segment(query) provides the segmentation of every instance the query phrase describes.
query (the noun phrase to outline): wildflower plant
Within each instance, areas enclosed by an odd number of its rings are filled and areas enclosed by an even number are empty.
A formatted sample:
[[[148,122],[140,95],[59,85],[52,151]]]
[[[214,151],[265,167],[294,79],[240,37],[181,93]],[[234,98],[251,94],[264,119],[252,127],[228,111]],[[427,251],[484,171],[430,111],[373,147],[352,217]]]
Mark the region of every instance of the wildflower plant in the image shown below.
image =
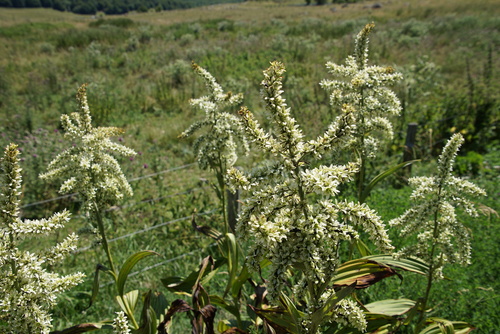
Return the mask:
[[[125,196],[132,196],[132,190],[117,161],[111,153],[126,156],[132,156],[136,154],[133,150],[111,140],[111,137],[121,135],[124,130],[114,127],[92,127],[92,120],[86,94],[86,85],[82,85],[77,92],[78,111],[68,115],[61,115],[61,124],[65,132],[64,137],[72,146],[59,155],[49,164],[47,172],[40,175],[41,178],[46,180],[65,179],[59,190],[62,194],[78,192],[83,202],[83,206],[87,211],[92,212],[105,208],[114,204]]]
[[[242,285],[250,276],[242,260],[241,252],[234,233],[234,220],[230,221],[228,212],[229,204],[226,182],[226,171],[234,166],[237,160],[239,150],[245,155],[250,150],[244,128],[238,116],[227,111],[228,109],[241,103],[243,99],[243,94],[225,93],[222,88],[208,71],[193,63],[193,69],[204,81],[210,94],[190,101],[191,105],[205,112],[205,119],[194,123],[179,136],[179,138],[186,138],[193,135],[202,128],[207,129],[204,133],[198,136],[194,143],[194,148],[200,168],[214,171],[218,183],[213,186],[220,203],[223,219],[223,233],[205,226],[197,226],[192,218],[196,229],[216,240],[222,257],[220,263],[227,263],[228,278],[223,297],[231,296],[232,300],[221,305],[235,315],[238,325],[242,324],[240,311],[242,307]],[[184,291],[191,294],[191,291]]]
[[[469,230],[457,219],[455,208],[460,207],[469,215],[475,217],[478,213],[469,197],[482,196],[486,195],[485,191],[471,182],[452,175],[453,167],[457,153],[464,140],[460,133],[453,135],[444,148],[438,160],[436,176],[410,178],[409,182],[415,189],[410,196],[414,205],[399,217],[389,221],[390,225],[401,228],[400,237],[408,237],[417,233],[417,243],[403,248],[394,254],[397,258],[411,255],[420,257],[429,263],[428,282],[424,297],[421,316],[417,329],[423,326],[425,308],[429,298],[433,280],[443,278],[442,270],[446,263],[466,265],[470,264],[471,251]]]
[[[33,220],[21,220],[20,216],[21,176],[21,170],[19,166],[18,149],[15,144],[11,144],[6,147],[1,163],[0,196],[0,331],[7,333],[49,333],[51,326],[51,319],[50,310],[55,306],[57,294],[69,289],[82,281],[84,275],[79,272],[65,276],[49,272],[45,266],[59,263],[71,252],[76,248],[77,235],[71,233],[65,240],[46,250],[36,253],[22,250],[21,244],[31,238],[35,238],[52,233],[65,225],[70,219],[70,213],[66,211],[58,213],[47,219]]]
[[[248,263],[257,273],[261,271],[261,263],[270,262],[267,286],[270,297],[275,300],[281,299],[288,304],[284,291],[290,286],[295,300],[305,301],[294,319],[294,333],[318,333],[323,324],[343,319],[346,324],[362,331],[367,327],[362,311],[356,303],[337,295],[336,291],[331,288],[333,278],[340,263],[339,254],[342,240],[353,241],[360,237],[358,229],[365,231],[376,246],[383,252],[389,252],[393,248],[380,217],[366,205],[338,199],[340,185],[352,180],[359,169],[359,162],[352,162],[342,165],[318,165],[318,158],[328,151],[343,149],[351,144],[356,133],[357,115],[353,106],[345,104],[340,115],[323,134],[313,140],[305,141],[303,133],[282,96],[282,79],[285,69],[283,63],[273,62],[264,73],[262,95],[274,127],[272,132],[264,130],[248,109],[242,108],[240,112],[247,134],[260,149],[275,158],[274,162],[246,173],[234,168],[227,171],[232,187],[246,189],[249,194],[243,205],[239,218],[237,233],[239,238],[252,241],[247,258]]]
[[[243,94],[225,93],[222,88],[208,71],[194,63],[192,68],[204,81],[206,86],[209,91],[208,95],[195,99],[190,100],[192,106],[200,109],[205,112],[205,118],[194,123],[179,136],[179,138],[187,138],[202,128],[206,128],[208,130],[194,141],[194,148],[200,168],[214,171],[217,178],[217,185],[215,189],[222,206],[226,230],[228,225],[226,214],[226,190],[224,177],[227,170],[234,165],[238,157],[238,147],[240,147],[245,155],[249,150],[248,143],[242,126],[237,116],[226,111],[229,107],[237,105],[243,101]]]
[[[380,138],[393,138],[393,128],[389,118],[394,115],[399,115],[401,108],[401,104],[395,93],[387,87],[402,79],[402,75],[389,66],[385,67],[373,65],[368,66],[368,51],[369,35],[374,28],[374,24],[367,24],[356,37],[354,54],[347,57],[345,65],[339,65],[329,61],[326,65],[330,73],[339,79],[325,79],[319,84],[330,93],[330,104],[339,108],[346,104],[350,105],[356,121],[356,126],[352,138],[351,147],[356,151],[360,161],[358,180],[358,199],[363,202],[367,159],[374,158],[381,142]]]
[[[77,192],[83,201],[83,208],[91,217],[96,224],[100,235],[102,247],[108,260],[108,267],[97,265],[91,300],[92,305],[99,288],[98,271],[101,270],[111,275],[115,282],[117,293],[116,299],[130,322],[133,329],[138,329],[139,325],[134,316],[134,308],[137,303],[138,289],[125,293],[124,286],[129,273],[135,264],[142,259],[157,253],[150,251],[140,251],[130,256],[119,270],[114,263],[112,254],[107,240],[102,212],[107,208],[126,196],[132,196],[132,190],[121,169],[119,164],[112,154],[127,156],[136,155],[133,150],[111,140],[111,137],[124,133],[121,129],[113,127],[92,127],[92,120],[86,94],[86,85],[82,85],[77,93],[78,111],[68,115],[61,115],[62,126],[65,131],[64,137],[73,145],[68,149],[60,154],[49,164],[47,172],[39,176],[47,180],[60,179],[64,180],[60,188],[61,193]],[[150,306],[145,304],[146,309]]]
[[[192,135],[202,127],[208,128],[206,133],[199,136],[194,143],[194,148],[196,152],[199,165],[203,169],[210,169],[224,174],[225,170],[233,166],[237,159],[237,143],[239,142],[245,154],[249,149],[248,144],[246,139],[238,117],[224,110],[229,107],[237,105],[243,101],[243,94],[224,93],[222,88],[208,71],[194,63],[193,69],[205,82],[206,87],[209,91],[209,95],[190,100],[190,104],[194,107],[205,111],[205,118],[201,121],[195,122],[178,137],[181,138],[186,138]]]

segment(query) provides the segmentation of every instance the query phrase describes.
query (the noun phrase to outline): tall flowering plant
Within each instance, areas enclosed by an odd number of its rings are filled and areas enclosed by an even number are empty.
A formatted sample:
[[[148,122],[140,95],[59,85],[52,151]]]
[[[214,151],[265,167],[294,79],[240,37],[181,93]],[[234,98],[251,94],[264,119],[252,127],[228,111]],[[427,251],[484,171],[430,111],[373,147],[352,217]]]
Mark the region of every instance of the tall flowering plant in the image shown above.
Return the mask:
[[[380,138],[393,138],[393,128],[389,118],[394,115],[399,115],[401,108],[400,102],[396,95],[388,86],[392,85],[402,79],[402,75],[389,66],[385,67],[368,64],[368,51],[369,35],[374,28],[374,24],[367,24],[356,37],[354,54],[346,58],[345,65],[339,65],[329,61],[326,65],[329,72],[338,79],[325,79],[319,84],[329,92],[331,105],[340,108],[346,104],[350,105],[356,121],[356,126],[350,147],[356,152],[360,162],[358,173],[358,199],[363,202],[366,197],[365,188],[366,170],[367,160],[375,157],[381,142]]]
[[[77,192],[83,203],[83,209],[93,220],[99,232],[102,246],[108,261],[108,267],[97,265],[96,278],[98,277],[98,271],[102,270],[112,276],[115,282],[117,293],[116,299],[119,305],[124,312],[133,329],[137,329],[140,327],[134,315],[134,308],[137,303],[139,292],[135,290],[125,293],[124,286],[129,273],[134,265],[142,259],[155,253],[151,251],[140,251],[130,256],[119,270],[115,265],[111,250],[107,241],[106,231],[102,213],[105,209],[127,196],[132,196],[132,190],[118,162],[113,155],[131,156],[136,154],[133,150],[111,140],[113,136],[121,135],[124,130],[113,127],[93,127],[91,114],[86,95],[86,85],[82,85],[77,93],[78,111],[68,115],[61,115],[61,122],[66,140],[70,143],[71,147],[59,155],[49,164],[47,172],[39,176],[43,179],[50,180],[63,180],[60,189],[61,194]],[[96,296],[99,286],[97,278],[94,282],[91,304]],[[145,302],[145,310],[149,309],[149,305]],[[123,328],[123,315],[120,322]]]
[[[378,215],[366,205],[339,199],[339,185],[351,181],[359,169],[359,162],[353,162],[342,165],[318,165],[317,158],[326,152],[344,148],[353,142],[356,132],[357,117],[354,106],[345,104],[340,115],[322,135],[313,140],[305,141],[303,133],[282,96],[282,77],[285,71],[283,64],[274,61],[264,73],[262,94],[274,128],[272,132],[263,129],[250,111],[243,107],[240,112],[247,134],[264,152],[272,155],[275,161],[246,173],[233,168],[228,171],[228,178],[233,186],[247,190],[249,194],[243,205],[238,224],[238,236],[252,242],[247,259],[250,266],[257,272],[261,272],[261,263],[267,261],[271,263],[267,280],[267,287],[270,298],[282,301],[292,316],[292,331],[298,333],[320,333],[323,325],[332,322],[339,322],[362,331],[367,327],[362,310],[352,299],[344,298],[349,294],[332,288],[340,262],[339,254],[342,241],[359,239],[358,229],[365,231],[376,246],[383,252],[391,251],[392,247],[383,223]],[[293,298],[289,298],[286,292],[290,286]]]
[[[235,315],[238,325],[242,325],[241,313],[242,285],[249,277],[247,269],[241,262],[242,258],[239,246],[234,235],[234,221],[229,220],[228,210],[230,203],[226,185],[226,171],[236,163],[239,150],[246,154],[249,150],[247,139],[242,125],[237,115],[230,113],[229,109],[241,103],[243,99],[243,94],[234,94],[230,92],[225,93],[214,77],[205,69],[193,63],[193,68],[196,74],[202,78],[209,94],[189,101],[192,106],[205,112],[205,118],[194,123],[179,136],[179,138],[187,138],[198,132],[203,131],[194,142],[194,147],[200,168],[211,170],[215,174],[217,182],[213,187],[220,202],[223,219],[223,233],[206,226],[197,226],[193,216],[193,225],[199,231],[211,237],[217,241],[222,256],[218,262],[227,264],[228,279],[222,300],[228,296],[232,297],[230,302],[223,301],[218,304]],[[195,301],[195,295],[200,292],[196,290],[183,290],[183,292],[193,295],[193,305],[198,305],[197,308],[205,307],[209,308],[213,307],[210,303],[214,301],[200,299]],[[167,285],[167,288],[177,292],[176,288]],[[168,281],[176,278],[167,278]]]
[[[27,239],[49,234],[64,226],[70,219],[70,213],[66,211],[58,213],[47,219],[33,220],[22,220],[20,216],[21,172],[19,165],[19,152],[16,145],[10,144],[5,149],[4,155],[0,161],[1,176],[0,181],[0,331],[6,333],[39,333],[48,334],[51,328],[51,308],[55,306],[57,295],[81,282],[84,276],[81,272],[64,276],[48,271],[45,266],[61,262],[71,252],[76,248],[77,235],[73,234],[69,235],[65,240],[50,248],[36,253],[22,250],[19,245]]]
[[[242,150],[245,155],[250,149],[238,116],[227,111],[228,108],[235,106],[242,102],[243,98],[243,94],[234,94],[230,92],[225,93],[214,77],[207,70],[193,63],[193,68],[196,74],[200,76],[204,81],[205,85],[209,92],[208,95],[193,99],[190,102],[192,106],[205,112],[205,119],[195,122],[178,137],[185,138],[192,136],[203,128],[207,129],[204,133],[198,136],[194,143],[194,149],[196,152],[199,166],[203,169],[209,169],[215,173],[217,180],[217,185],[214,187],[221,204],[224,217],[224,224],[225,232],[229,232],[229,225],[226,212],[227,199],[226,196],[226,182],[224,178],[227,169],[231,168],[235,163],[238,157],[238,145]]]
[[[442,270],[446,263],[466,265],[470,264],[471,251],[469,231],[457,218],[456,207],[461,207],[469,216],[478,216],[477,211],[469,197],[482,196],[486,195],[485,191],[471,182],[452,175],[453,167],[457,153],[464,140],[461,134],[454,134],[448,142],[438,160],[437,171],[436,175],[427,177],[415,177],[409,179],[409,183],[415,188],[411,195],[411,199],[414,205],[399,217],[389,221],[390,225],[401,229],[400,237],[407,237],[417,234],[417,243],[403,248],[394,254],[397,258],[411,255],[420,257],[429,263],[429,269],[427,275],[427,284],[423,299],[419,321],[415,333],[419,332],[425,324],[425,314],[433,281],[443,278]]]

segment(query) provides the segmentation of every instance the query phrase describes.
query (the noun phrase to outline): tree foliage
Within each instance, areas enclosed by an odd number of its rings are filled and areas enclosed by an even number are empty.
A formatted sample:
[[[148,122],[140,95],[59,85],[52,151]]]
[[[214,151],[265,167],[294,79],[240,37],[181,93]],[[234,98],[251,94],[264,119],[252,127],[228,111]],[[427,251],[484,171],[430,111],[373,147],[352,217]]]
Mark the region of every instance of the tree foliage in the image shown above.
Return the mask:
[[[52,8],[61,11],[70,11],[79,14],[91,15],[95,14],[99,11],[109,14],[124,14],[130,11],[136,11],[145,12],[150,9],[159,10],[166,10],[183,9],[211,5],[221,3],[232,3],[241,2],[244,0],[143,0],[53,0],[0,0],[0,7],[13,7],[18,8],[39,7]]]

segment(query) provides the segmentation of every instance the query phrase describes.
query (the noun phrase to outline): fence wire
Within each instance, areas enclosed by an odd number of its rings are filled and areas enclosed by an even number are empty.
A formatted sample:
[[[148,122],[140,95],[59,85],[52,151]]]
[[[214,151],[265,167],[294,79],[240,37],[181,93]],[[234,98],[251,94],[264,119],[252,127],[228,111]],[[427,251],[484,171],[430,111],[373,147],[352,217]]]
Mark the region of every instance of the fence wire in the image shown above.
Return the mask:
[[[184,165],[175,167],[169,169],[154,173],[134,178],[128,180],[128,182],[132,182],[159,175],[178,170],[190,167],[194,165],[196,165],[196,163],[192,163]],[[25,208],[43,204],[55,201],[62,199],[71,197],[77,195],[77,193],[71,193],[73,194],[68,194],[49,199],[39,201],[23,205],[21,208]]]

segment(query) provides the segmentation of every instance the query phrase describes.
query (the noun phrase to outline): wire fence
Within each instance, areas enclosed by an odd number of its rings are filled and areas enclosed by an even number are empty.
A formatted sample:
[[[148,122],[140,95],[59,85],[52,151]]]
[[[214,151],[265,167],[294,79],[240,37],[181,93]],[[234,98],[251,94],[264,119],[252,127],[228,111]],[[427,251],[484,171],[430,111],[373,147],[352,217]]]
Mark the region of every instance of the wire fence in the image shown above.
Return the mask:
[[[195,163],[189,163],[191,164],[186,164],[184,165],[171,168],[161,171],[155,173],[149,174],[142,176],[133,178],[128,180],[128,182],[132,182],[152,177],[167,173],[174,171],[183,169],[191,167],[197,164]],[[73,194],[68,194],[48,199],[35,202],[26,204],[20,207],[22,208],[26,208],[39,205],[44,204],[63,199],[71,197],[77,195],[76,193],[71,193]]]
[[[139,270],[133,272],[128,275],[128,278],[135,276],[156,268],[162,266],[166,264],[171,263],[189,256],[195,255],[195,254],[200,252],[200,250],[193,250],[193,251],[186,253],[180,255],[173,258],[168,259],[143,268]],[[116,282],[113,281],[109,281],[98,286],[101,288],[112,285]],[[212,247],[218,244],[216,243],[210,243],[206,248]]]
[[[145,233],[145,232],[175,223],[182,221],[184,221],[192,218],[192,215],[190,215],[165,222],[132,232],[118,237],[114,238],[108,240],[108,243],[110,243],[123,239],[134,236],[135,235]],[[94,246],[89,246],[81,248],[75,250],[75,253],[78,253],[86,251],[90,249],[94,248]],[[211,214],[219,210],[215,209],[205,212],[195,214],[198,216],[202,216]]]
[[[171,198],[196,192],[208,188],[205,186],[203,187],[196,187],[183,191],[150,199],[145,199],[140,201],[119,206],[115,206],[106,210],[106,212],[116,211],[146,203],[152,203]],[[108,244],[114,242],[147,232],[155,229],[183,221],[191,219],[193,215],[190,215],[164,222],[128,233],[108,240]],[[129,277],[137,275],[161,266],[181,259],[193,255],[200,250],[194,250],[154,264],[137,271],[130,273]],[[128,182],[133,182],[180,170],[193,167],[197,163],[190,163],[149,174],[129,179]],[[23,205],[21,208],[27,208],[52,202],[72,197],[77,195],[77,193],[72,193],[44,200],[34,202]],[[88,246],[76,249],[73,253],[81,253],[97,247],[94,245]],[[202,216],[209,215],[219,210],[217,209],[195,214],[198,216]],[[108,283],[101,284],[100,287],[111,285],[114,282],[106,282]],[[83,216],[79,215],[73,217],[86,218]],[[214,246],[216,244],[214,243],[206,247]]]

